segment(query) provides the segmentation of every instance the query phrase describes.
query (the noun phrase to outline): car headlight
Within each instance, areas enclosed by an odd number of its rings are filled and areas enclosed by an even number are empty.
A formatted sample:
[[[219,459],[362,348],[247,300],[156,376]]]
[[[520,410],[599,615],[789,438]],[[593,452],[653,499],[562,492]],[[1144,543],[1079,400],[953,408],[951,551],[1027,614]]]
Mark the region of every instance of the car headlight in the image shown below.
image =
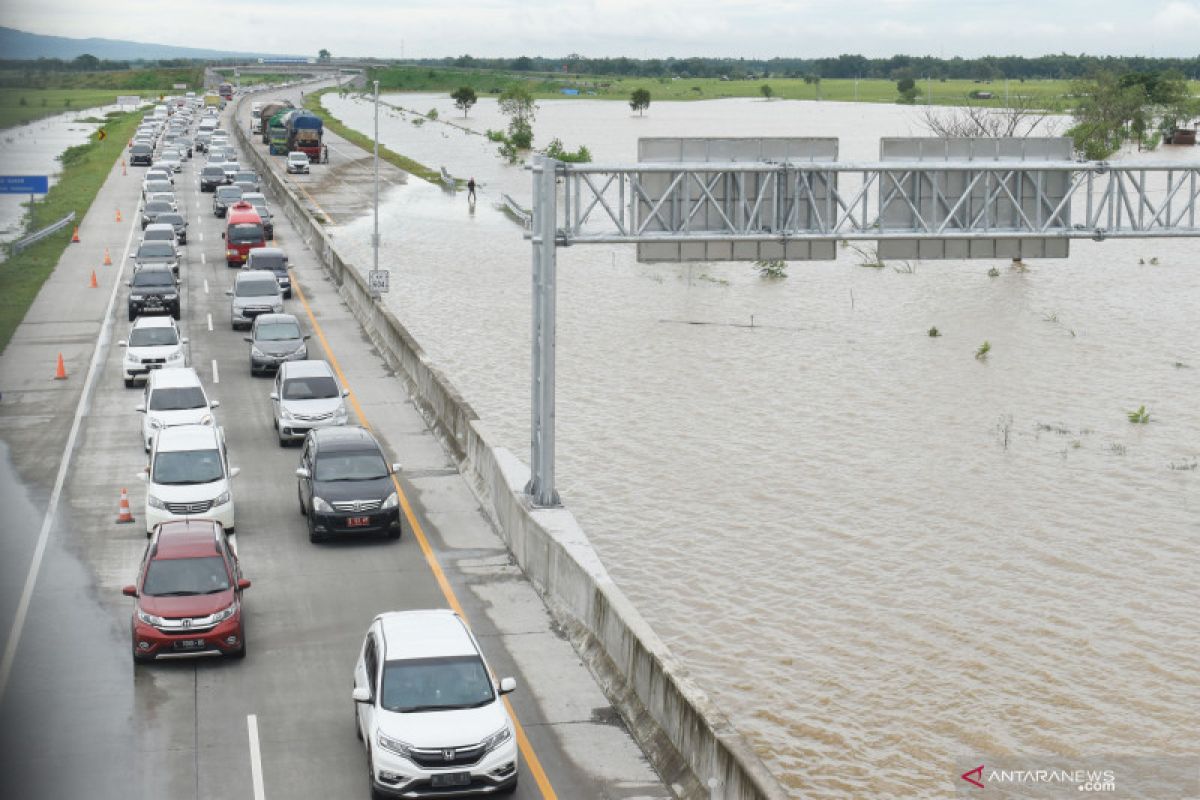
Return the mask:
[[[140,301],[144,299],[144,296],[140,294],[131,294],[129,299],[132,301]]]
[[[381,733],[377,735],[379,746],[405,758],[411,758],[411,746],[399,740],[388,737]]]
[[[213,506],[220,506],[229,503],[231,500],[231,492],[227,490],[216,497],[213,502]]]
[[[291,354],[295,357],[302,359],[307,356],[307,346],[304,344],[302,344]]]
[[[184,356],[182,349],[172,352],[167,358],[168,361],[175,361],[182,360]]]
[[[147,495],[147,503],[150,507],[162,510],[166,510],[166,506],[164,502],[158,498],[152,495]]]
[[[347,410],[345,406],[340,406],[335,410],[334,415],[335,419],[345,420],[348,418],[348,414]]]
[[[161,626],[165,624],[163,618],[147,613],[139,608],[136,612],[138,620],[146,624],[154,626]]]
[[[149,427],[153,430],[159,430],[167,426],[161,419],[151,417],[148,421]]]
[[[213,424],[213,416],[210,414],[206,414],[200,419],[199,424],[207,426]]]
[[[333,511],[333,508],[325,501],[321,497],[313,496],[313,508],[315,511],[328,513]]]
[[[274,301],[272,304],[272,309],[277,313],[282,312],[283,308],[282,301]]]
[[[219,611],[212,615],[212,622],[215,624],[230,618],[238,612],[239,608],[239,604],[236,601],[228,607]]]
[[[385,510],[396,508],[398,505],[398,494],[395,491],[386,498],[381,507]]]
[[[509,727],[507,725],[484,739],[481,744],[486,752],[490,752],[511,739],[512,734]]]
[[[265,353],[263,353],[258,347],[251,345],[250,352],[252,356],[261,358],[265,357]]]
[[[178,295],[175,293],[168,293],[163,295],[163,300],[172,300],[177,299]]]
[[[282,419],[287,420],[293,420],[294,416],[290,410],[286,406],[282,406],[280,410],[280,414]]]

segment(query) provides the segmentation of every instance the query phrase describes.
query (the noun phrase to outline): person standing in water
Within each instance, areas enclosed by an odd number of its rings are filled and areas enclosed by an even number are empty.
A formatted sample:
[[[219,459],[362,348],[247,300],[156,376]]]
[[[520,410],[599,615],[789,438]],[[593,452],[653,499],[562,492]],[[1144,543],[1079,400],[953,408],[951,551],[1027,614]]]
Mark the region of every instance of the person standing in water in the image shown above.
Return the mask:
[[[468,199],[469,203],[474,203],[476,200],[476,183],[472,177],[467,181]]]

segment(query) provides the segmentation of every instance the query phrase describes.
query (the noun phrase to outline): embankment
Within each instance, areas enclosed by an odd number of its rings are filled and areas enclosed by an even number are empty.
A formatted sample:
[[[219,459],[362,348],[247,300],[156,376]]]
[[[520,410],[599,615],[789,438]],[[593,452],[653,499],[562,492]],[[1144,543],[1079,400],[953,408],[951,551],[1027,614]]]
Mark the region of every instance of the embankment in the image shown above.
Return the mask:
[[[468,475],[515,558],[595,674],[664,780],[683,798],[719,797],[729,800],[783,800],[787,795],[747,742],[698,686],[610,577],[572,513],[565,509],[534,509],[522,491],[529,478],[528,468],[511,452],[493,444],[483,423],[397,318],[371,297],[363,272],[344,261],[320,223],[307,213],[305,204],[269,164],[261,149],[249,141],[241,125],[234,125],[243,149],[273,195],[274,202],[296,225],[373,343],[407,382],[414,399]]]

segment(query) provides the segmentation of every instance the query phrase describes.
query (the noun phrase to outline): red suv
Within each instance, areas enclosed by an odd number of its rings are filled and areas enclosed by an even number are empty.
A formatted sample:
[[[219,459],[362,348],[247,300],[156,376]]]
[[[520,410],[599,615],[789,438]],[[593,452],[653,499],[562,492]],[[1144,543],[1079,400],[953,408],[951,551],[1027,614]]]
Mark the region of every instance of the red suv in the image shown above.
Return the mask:
[[[132,622],[132,658],[137,663],[163,658],[195,655],[228,655],[241,659],[246,651],[240,596],[252,583],[242,578],[238,559],[229,546],[222,526],[216,520],[186,519],[161,523],[156,527],[143,557],[137,584],[124,587],[123,594],[138,599]]]

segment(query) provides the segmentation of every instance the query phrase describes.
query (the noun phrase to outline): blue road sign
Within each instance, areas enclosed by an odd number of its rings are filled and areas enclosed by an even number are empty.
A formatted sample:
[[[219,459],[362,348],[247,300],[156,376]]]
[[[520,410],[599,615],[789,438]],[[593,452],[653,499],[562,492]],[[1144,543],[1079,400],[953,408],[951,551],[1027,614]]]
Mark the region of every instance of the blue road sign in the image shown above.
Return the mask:
[[[48,194],[48,176],[0,176],[0,194]]]

